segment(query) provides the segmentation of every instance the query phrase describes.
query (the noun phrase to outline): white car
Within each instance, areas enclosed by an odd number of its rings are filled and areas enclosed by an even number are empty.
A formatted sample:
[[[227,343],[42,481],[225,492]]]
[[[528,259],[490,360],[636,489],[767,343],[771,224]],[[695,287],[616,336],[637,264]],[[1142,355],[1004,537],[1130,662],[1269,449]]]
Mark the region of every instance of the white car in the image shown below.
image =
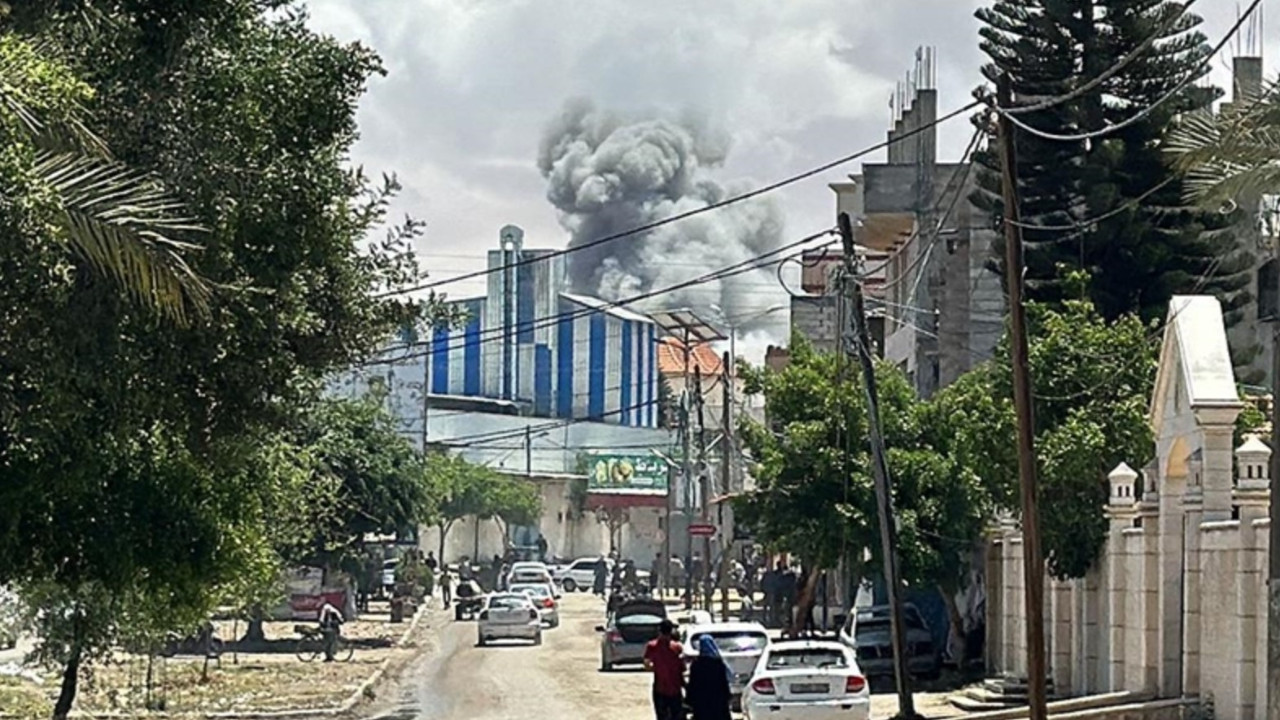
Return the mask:
[[[542,621],[552,628],[558,627],[560,620],[558,614],[558,595],[551,584],[547,583],[517,583],[510,586],[509,591],[513,593],[523,593],[529,596],[535,607],[540,613]]]
[[[766,649],[742,699],[744,720],[868,720],[870,713],[870,695],[867,681],[859,668],[852,650],[839,642],[816,640],[778,641]]]
[[[699,638],[704,635],[709,636],[714,640],[723,658],[733,673],[731,693],[735,701],[741,697],[770,641],[767,629],[761,623],[747,622],[730,622],[690,626],[684,633],[685,640],[683,644],[686,660],[690,661],[698,655]]]
[[[483,646],[496,640],[519,639],[532,641],[534,645],[540,645],[542,641],[542,617],[526,593],[503,592],[493,594],[487,597],[485,606],[478,618],[478,645]]]
[[[602,561],[611,577],[613,561],[596,557],[587,557],[578,559],[562,569],[555,579],[567,592],[582,591],[588,591],[593,587],[596,571]]]
[[[548,569],[544,566],[538,566],[526,565],[522,567],[518,564],[509,571],[504,580],[505,586],[509,588],[515,585],[534,584],[553,584],[553,579]]]

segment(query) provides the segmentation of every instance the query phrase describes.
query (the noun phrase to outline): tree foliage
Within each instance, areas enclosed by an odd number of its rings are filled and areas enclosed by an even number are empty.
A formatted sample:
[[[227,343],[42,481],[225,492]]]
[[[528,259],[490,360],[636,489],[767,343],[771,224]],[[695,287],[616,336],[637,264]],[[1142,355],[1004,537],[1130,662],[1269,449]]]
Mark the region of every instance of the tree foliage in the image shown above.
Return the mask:
[[[366,356],[398,328],[424,316],[420,304],[378,297],[378,292],[422,277],[407,247],[421,225],[392,226],[384,240],[366,242],[384,219],[394,179],[373,183],[346,161],[356,135],[355,110],[368,78],[382,70],[371,51],[316,35],[283,3],[260,0],[210,0],[203,2],[69,0],[13,3],[0,31],[0,61],[12,69],[0,114],[0,358],[0,582],[45,600],[43,653],[64,663],[64,686],[55,715],[69,712],[80,663],[109,649],[126,626],[183,630],[231,590],[269,573],[283,530],[294,531],[285,509],[315,482],[325,452],[296,450],[295,432],[330,374]],[[159,195],[145,196],[134,215],[114,213],[87,165],[41,154],[47,140],[17,108],[34,108],[42,129],[82,123],[128,174],[96,176],[103,182],[158,177],[199,233],[200,248],[181,257],[208,288],[207,309],[184,324],[167,322],[135,297],[166,297],[135,254],[110,250],[130,241],[165,251],[160,238],[133,221],[160,209]],[[395,512],[375,515],[369,525],[383,525],[404,508],[404,496],[386,498]],[[330,460],[356,449],[354,444],[327,447]],[[356,475],[343,467],[338,492]],[[385,466],[365,468],[386,480]],[[105,261],[122,263],[114,274]]]
[[[1088,297],[1107,321],[1135,312],[1144,321],[1162,320],[1172,294],[1202,291],[1219,296],[1233,324],[1249,299],[1247,271],[1253,260],[1231,231],[1238,218],[1203,212],[1182,202],[1183,183],[1161,157],[1165,138],[1179,114],[1209,107],[1218,92],[1192,84],[1140,121],[1096,139],[1064,141],[1041,138],[1023,130],[1016,130],[1022,212],[1026,222],[1058,229],[1026,228],[1029,298],[1049,304]],[[982,48],[990,60],[982,72],[993,83],[1009,77],[1015,96],[1027,103],[1071,92],[1098,77],[1154,35],[1153,45],[1102,83],[1072,101],[1018,116],[1025,123],[1049,134],[1072,135],[1097,131],[1127,120],[1177,88],[1192,73],[1206,74],[1209,49],[1199,29],[1201,18],[1183,11],[1182,3],[1160,0],[998,0],[978,11]],[[978,155],[980,190],[976,198],[996,222],[1000,212],[998,155],[992,149]],[[1090,280],[1080,295],[1081,286],[1067,276],[1074,271],[1084,271]],[[998,242],[993,263],[1000,266],[1003,248]],[[1248,362],[1252,349],[1243,349],[1237,364]]]
[[[428,456],[426,466],[428,479],[438,499],[438,508],[434,522],[439,531],[439,554],[444,557],[447,535],[456,522],[466,517],[473,517],[479,520],[496,519],[504,528],[510,525],[533,525],[541,515],[541,496],[537,486],[532,482],[520,477],[498,472],[488,467],[470,462],[459,455],[437,452]]]

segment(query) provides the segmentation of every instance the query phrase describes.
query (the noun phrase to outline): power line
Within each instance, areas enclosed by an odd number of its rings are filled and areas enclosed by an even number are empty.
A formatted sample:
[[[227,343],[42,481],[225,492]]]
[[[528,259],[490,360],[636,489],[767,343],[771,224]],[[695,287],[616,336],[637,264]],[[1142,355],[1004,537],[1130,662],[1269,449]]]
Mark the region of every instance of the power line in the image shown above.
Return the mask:
[[[992,109],[1020,129],[1042,139],[1064,142],[1079,142],[1100,138],[1133,125],[1145,119],[1166,103],[1180,95],[1189,85],[1204,75],[1205,71],[1211,69],[1213,58],[1227,46],[1232,38],[1238,33],[1245,22],[1261,4],[1263,0],[1253,0],[1247,10],[1232,27],[1228,33],[1192,71],[1170,91],[1151,104],[1127,119],[1118,123],[1108,124],[1099,130],[1073,134],[1057,134],[1044,131],[1028,124],[1010,112],[1010,108],[1001,107],[991,98],[986,99]]]
[[[928,123],[853,153],[753,190],[698,208],[673,215],[668,217],[560,250],[447,279],[425,283],[379,294],[378,298],[404,294],[429,289],[484,276],[555,257],[559,257],[616,241],[764,195],[836,168],[930,130],[983,104],[982,100],[975,100]]]
[[[1087,83],[1065,94],[1047,99],[1032,105],[1006,108],[1006,113],[1010,115],[1018,115],[1031,113],[1053,108],[1079,98],[1103,84],[1152,48],[1157,41],[1169,33],[1198,0],[1187,0],[1164,24],[1151,33],[1145,41],[1109,68]]]
[[[602,313],[606,311],[706,283],[724,279],[763,268],[781,261],[765,259],[807,244],[832,233],[831,228],[813,234],[785,246],[686,281],[618,300],[607,302],[601,307],[589,307],[534,319],[508,327],[500,326],[481,331],[472,338],[462,337],[456,343],[451,341],[443,349],[431,348],[422,352],[391,358],[380,358],[361,363],[357,367],[392,364],[425,356],[439,351],[446,352],[473,344],[480,345],[513,337],[519,334],[553,326],[561,322]],[[431,343],[423,342],[404,347],[420,347]],[[818,247],[823,247],[836,242],[832,240]]]

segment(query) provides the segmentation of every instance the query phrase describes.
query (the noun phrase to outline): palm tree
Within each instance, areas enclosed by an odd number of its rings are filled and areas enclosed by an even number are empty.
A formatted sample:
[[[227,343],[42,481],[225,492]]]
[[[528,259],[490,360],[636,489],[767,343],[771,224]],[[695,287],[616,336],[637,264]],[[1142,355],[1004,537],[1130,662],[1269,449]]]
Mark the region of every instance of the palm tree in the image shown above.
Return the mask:
[[[1188,199],[1202,206],[1230,211],[1237,205],[1258,198],[1262,195],[1280,193],[1280,90],[1274,85],[1260,93],[1224,108],[1218,114],[1206,109],[1183,116],[1168,137],[1167,148],[1176,167],[1184,172]]]
[[[202,315],[208,310],[209,288],[184,259],[200,247],[173,236],[198,232],[202,229],[182,216],[182,207],[153,176],[130,167],[112,158],[105,143],[89,130],[79,103],[49,102],[40,94],[49,92],[47,75],[54,66],[52,49],[7,33],[0,35],[0,122],[8,119],[35,150],[34,173],[52,191],[58,203],[57,219],[61,237],[74,256],[94,273],[109,278],[140,303],[177,322],[185,323],[192,313]]]

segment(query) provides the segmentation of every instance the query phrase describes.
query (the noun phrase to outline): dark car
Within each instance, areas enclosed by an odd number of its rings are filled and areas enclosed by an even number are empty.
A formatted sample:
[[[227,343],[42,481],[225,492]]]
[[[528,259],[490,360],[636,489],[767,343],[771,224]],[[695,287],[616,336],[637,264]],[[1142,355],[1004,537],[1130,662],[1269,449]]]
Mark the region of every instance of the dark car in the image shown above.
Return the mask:
[[[666,607],[661,600],[643,597],[638,597],[621,601],[608,616],[606,624],[595,629],[604,634],[601,641],[601,670],[608,671],[621,664],[642,664],[645,645],[658,636],[660,623],[667,618]]]
[[[859,609],[848,617],[839,633],[841,642],[855,650],[858,664],[867,677],[891,677],[894,671],[891,632],[890,610],[888,606],[874,606]],[[907,669],[912,676],[926,680],[935,679],[941,674],[941,650],[935,646],[933,636],[918,609],[913,605],[906,603],[903,607],[903,618],[906,626],[907,660]]]

